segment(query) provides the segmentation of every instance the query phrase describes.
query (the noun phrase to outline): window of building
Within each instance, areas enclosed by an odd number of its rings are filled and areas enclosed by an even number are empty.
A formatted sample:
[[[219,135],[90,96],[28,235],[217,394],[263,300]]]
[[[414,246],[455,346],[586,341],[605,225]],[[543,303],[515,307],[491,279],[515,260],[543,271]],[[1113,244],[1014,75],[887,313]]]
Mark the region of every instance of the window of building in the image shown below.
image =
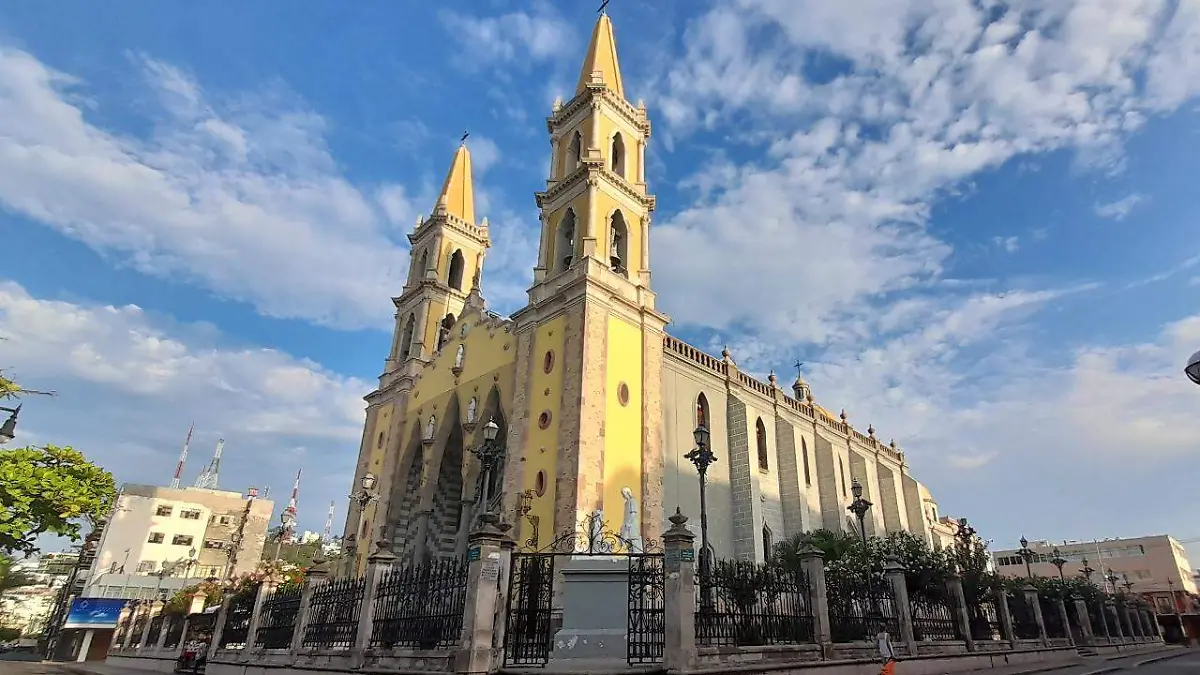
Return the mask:
[[[206,539],[203,544],[204,549],[216,549],[220,550],[226,548],[226,542],[220,540]]]
[[[759,471],[769,471],[769,460],[767,446],[767,434],[764,422],[761,417],[756,420],[756,438]]]
[[[450,287],[456,290],[462,290],[465,260],[461,249],[456,249],[451,256],[448,269],[447,281]]]
[[[156,510],[156,516],[171,516],[173,511],[173,507],[168,505],[166,506],[158,506]]]
[[[402,331],[402,341],[400,347],[400,357],[402,361],[407,359],[411,355],[412,345],[415,335],[415,315],[410,313],[405,322]]]
[[[613,138],[611,146],[611,168],[613,172],[622,177],[625,177],[625,148],[622,135],[618,132]]]
[[[575,248],[575,233],[576,217],[573,209],[568,209],[561,219],[557,228],[554,252],[556,260],[552,262],[552,267],[559,270],[565,270],[571,265]]]
[[[847,488],[846,484],[845,477],[844,465],[842,460],[839,456],[838,462],[839,468],[839,475],[841,490],[843,497],[847,497]]]
[[[175,535],[172,540],[172,545],[181,546],[190,546],[193,542],[193,536],[189,535]]]
[[[768,526],[764,525],[762,532],[762,536],[764,557],[768,559],[772,556],[773,544],[772,532]]]
[[[158,532],[151,532],[148,538],[147,542],[156,544],[163,543],[165,537],[164,533]]]
[[[180,518],[194,520],[199,520],[201,517],[201,511],[196,509],[187,509],[180,512]]]
[[[223,525],[227,525],[232,522],[231,517],[227,516],[220,516],[218,519],[219,524]]]
[[[610,257],[610,268],[615,273],[628,276],[628,267],[627,263],[628,255],[628,229],[621,211],[616,211],[610,221],[609,253]]]
[[[142,574],[147,574],[155,571],[157,567],[157,563],[154,561],[140,561],[137,566],[137,573]]]
[[[811,476],[810,471],[809,456],[806,441],[803,436],[801,439],[802,449],[803,471],[806,486],[811,486]]]
[[[224,569],[220,566],[200,566],[197,568],[199,577],[204,578],[220,578]]]
[[[703,426],[711,431],[709,415],[709,405],[705,394],[701,393],[697,396],[696,409],[696,426]]]
[[[580,165],[582,154],[582,142],[581,135],[578,131],[574,131],[568,148],[567,165],[565,168],[565,173],[572,171]]]

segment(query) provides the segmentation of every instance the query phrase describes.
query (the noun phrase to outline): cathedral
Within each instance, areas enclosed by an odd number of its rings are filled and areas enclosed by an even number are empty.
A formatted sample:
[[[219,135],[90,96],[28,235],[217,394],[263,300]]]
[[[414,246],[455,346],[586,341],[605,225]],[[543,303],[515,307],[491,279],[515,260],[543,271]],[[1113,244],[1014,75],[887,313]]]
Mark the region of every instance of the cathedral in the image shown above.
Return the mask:
[[[538,550],[600,510],[614,532],[635,511],[642,540],[659,540],[677,506],[699,523],[699,474],[685,456],[694,447],[693,430],[700,424],[709,429],[716,462],[708,470],[707,505],[710,542],[717,556],[762,561],[773,542],[817,527],[857,531],[860,525],[848,510],[856,480],[872,506],[865,518],[867,535],[909,530],[928,538],[934,506],[927,490],[910,475],[903,452],[868,428],[864,434],[817,403],[807,383],[800,377],[787,389],[772,375],[764,382],[741,371],[728,351],[716,357],[669,335],[651,283],[650,230],[655,201],[645,181],[645,151],[652,129],[645,105],[626,100],[611,19],[602,13],[592,33],[573,99],[555,103],[547,122],[551,162],[545,189],[534,194],[540,213],[540,246],[526,305],[507,318],[488,310],[480,288],[490,239],[487,219],[476,216],[470,153],[465,143],[457,149],[434,208],[410,233],[411,261],[407,281],[395,303],[395,332],[377,389],[366,396],[367,413],[354,481],[356,492],[367,473],[375,478],[371,499],[351,499],[345,534],[361,572],[371,543],[385,533],[398,557],[426,559],[462,555],[483,494],[489,496],[522,550]],[[478,452],[489,428],[502,455],[484,487]]]

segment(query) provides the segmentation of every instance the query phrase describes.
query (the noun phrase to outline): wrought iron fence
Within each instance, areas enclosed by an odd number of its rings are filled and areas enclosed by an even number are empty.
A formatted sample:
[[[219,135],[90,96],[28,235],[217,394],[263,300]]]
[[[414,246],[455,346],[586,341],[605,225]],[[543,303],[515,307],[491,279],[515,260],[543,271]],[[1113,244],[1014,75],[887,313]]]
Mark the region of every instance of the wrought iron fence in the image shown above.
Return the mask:
[[[1034,612],[1034,607],[1023,590],[1007,595],[1013,630],[1017,639],[1032,640],[1041,638]]]
[[[161,634],[164,619],[164,615],[161,613],[156,615],[151,619],[149,632],[147,636],[146,643],[143,647],[157,646],[159,638]]]
[[[841,643],[873,640],[881,630],[886,630],[891,636],[900,636],[899,620],[890,583],[881,575],[873,575],[865,585],[847,587],[847,592],[838,597],[829,598],[829,617],[831,638],[834,643]]]
[[[664,558],[662,554],[634,554],[629,556],[627,644],[627,662],[632,665],[662,662],[664,656],[665,636],[664,573]]]
[[[1124,634],[1131,637],[1140,636],[1140,632],[1132,623],[1124,601],[1118,598],[1115,605],[1115,609],[1117,614],[1120,619]]]
[[[1090,602],[1086,605],[1093,634],[1097,636],[1108,637],[1113,633],[1113,629],[1107,615],[1101,602]]]
[[[146,624],[146,618],[145,614],[140,613],[140,607],[133,610],[139,613],[135,616],[130,634],[126,644],[133,646],[139,644],[141,640],[143,630]]]
[[[555,556],[551,554],[519,554],[514,554],[509,585],[505,640],[505,665],[510,666],[544,666],[547,662],[553,637],[552,624],[552,602],[555,573]]]
[[[995,600],[985,597],[972,605],[968,605],[968,623],[972,638],[978,641],[996,641],[1005,639],[1005,635],[1003,630]]]
[[[241,649],[245,647],[249,637],[248,632],[260,584],[254,584],[239,592],[230,599],[225,618],[225,623],[220,635],[219,647],[223,649]]]
[[[185,625],[185,615],[181,614],[169,614],[170,620],[163,645],[166,648],[174,648],[178,646],[183,635]]]
[[[700,646],[737,646],[814,643],[814,631],[809,580],[802,570],[773,565],[764,565],[746,561],[719,560],[704,566],[699,576],[697,609],[695,617],[696,641]]]
[[[1068,637],[1068,626],[1064,624],[1058,600],[1044,597],[1039,597],[1040,606],[1046,633],[1049,638],[1064,638]]]
[[[371,640],[370,646],[387,649],[398,647],[412,649],[450,649],[460,642],[466,595],[468,564],[464,559],[435,561],[423,564],[392,569],[384,574],[378,583]]]
[[[910,601],[914,636],[917,641],[959,641],[963,639],[956,603],[947,592],[911,596]]]
[[[255,637],[255,646],[267,649],[289,649],[293,637],[300,606],[302,584],[286,584],[278,587],[264,597],[260,613],[259,623]]]
[[[365,578],[350,579],[348,578],[329,581],[315,588],[311,596],[309,620],[301,643],[304,648],[349,650],[354,643],[365,587]]]

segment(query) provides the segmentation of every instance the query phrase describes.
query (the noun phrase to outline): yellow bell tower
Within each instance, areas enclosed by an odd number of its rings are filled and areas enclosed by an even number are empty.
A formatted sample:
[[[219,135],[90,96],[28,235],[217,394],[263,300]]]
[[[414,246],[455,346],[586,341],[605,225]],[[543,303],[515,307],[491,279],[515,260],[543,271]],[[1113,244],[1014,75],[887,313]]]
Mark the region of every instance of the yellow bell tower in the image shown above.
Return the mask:
[[[550,173],[546,189],[535,196],[542,218],[539,254],[527,307],[516,313],[519,359],[516,389],[519,397],[509,435],[509,448],[520,448],[524,458],[517,473],[507,477],[506,493],[523,496],[538,524],[537,538],[541,544],[575,527],[585,516],[602,509],[611,531],[619,530],[630,505],[640,514],[642,536],[657,539],[663,530],[661,408],[663,330],[668,318],[654,310],[655,297],[650,288],[649,231],[655,200],[645,186],[645,151],[651,130],[644,104],[634,106],[626,100],[610,17],[601,13],[593,31],[574,97],[564,104],[557,100],[547,124],[551,140]],[[528,542],[533,528],[528,517],[521,524],[521,541]]]
[[[440,348],[456,318],[460,315],[470,291],[477,283],[490,242],[487,219],[476,225],[470,152],[464,142],[456,152],[432,214],[426,219],[419,219],[414,230],[408,237],[411,248],[410,268],[407,282],[401,295],[393,300],[397,310],[393,344],[385,368],[385,372],[393,372],[409,358],[426,358]]]

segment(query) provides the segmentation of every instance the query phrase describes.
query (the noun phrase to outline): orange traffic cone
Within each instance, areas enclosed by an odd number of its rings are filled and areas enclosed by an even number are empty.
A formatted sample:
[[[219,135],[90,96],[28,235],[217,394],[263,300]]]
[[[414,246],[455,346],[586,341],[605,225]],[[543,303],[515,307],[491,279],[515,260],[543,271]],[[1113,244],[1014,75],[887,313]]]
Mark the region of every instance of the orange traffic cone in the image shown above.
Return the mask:
[[[896,662],[893,660],[888,660],[884,665],[880,672],[880,675],[895,675],[895,666]]]

